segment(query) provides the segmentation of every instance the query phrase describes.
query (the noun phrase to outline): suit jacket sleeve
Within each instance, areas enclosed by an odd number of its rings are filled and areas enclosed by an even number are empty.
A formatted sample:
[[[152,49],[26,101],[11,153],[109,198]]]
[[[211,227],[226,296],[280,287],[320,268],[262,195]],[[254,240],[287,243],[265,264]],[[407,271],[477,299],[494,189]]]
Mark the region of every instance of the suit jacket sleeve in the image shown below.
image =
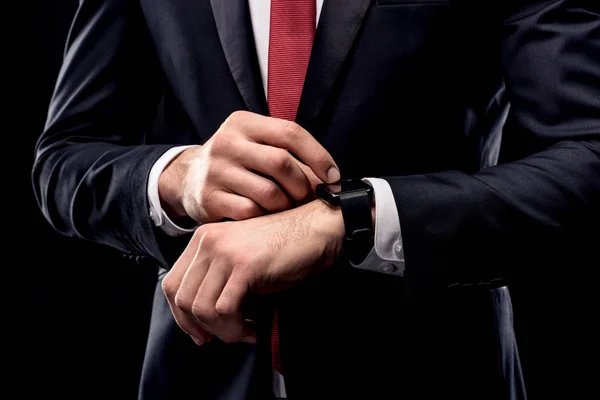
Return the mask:
[[[161,94],[161,76],[141,11],[136,1],[100,0],[83,0],[80,4],[69,34],[63,63],[50,105],[45,129],[37,144],[33,172],[33,185],[37,200],[45,216],[56,230],[70,237],[81,238],[110,246],[131,254],[150,256],[164,265],[166,257],[150,218],[146,188],[149,171],[156,160],[172,145],[143,145],[145,131],[151,127]]]
[[[456,170],[424,175],[387,178],[393,190],[399,213],[404,242],[407,277],[422,278],[425,282],[470,283],[499,278],[528,279],[565,268],[575,271],[584,253],[597,259],[590,246],[600,244],[598,229],[600,207],[600,3],[589,1],[564,1],[513,2],[519,5],[507,11],[502,20],[502,61],[511,109],[504,128],[500,164],[470,175]]]

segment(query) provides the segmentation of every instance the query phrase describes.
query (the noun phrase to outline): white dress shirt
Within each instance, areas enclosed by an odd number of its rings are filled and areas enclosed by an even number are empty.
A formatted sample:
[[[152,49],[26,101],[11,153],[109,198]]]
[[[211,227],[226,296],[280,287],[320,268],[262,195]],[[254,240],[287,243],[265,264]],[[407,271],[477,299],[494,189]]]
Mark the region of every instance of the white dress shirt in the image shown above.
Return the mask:
[[[373,187],[376,211],[375,232],[375,245],[365,260],[359,265],[352,264],[354,267],[383,273],[402,276],[404,272],[404,256],[399,217],[393,193],[387,181],[379,178],[367,178],[363,179]],[[158,180],[163,170],[174,157],[190,146],[178,146],[170,149],[161,156],[153,166],[149,174],[148,193],[150,208],[150,215],[156,226],[160,227],[167,235],[176,236],[192,232],[196,229],[178,227],[167,215],[161,206],[158,190]],[[268,62],[268,57],[270,22],[270,0],[248,0],[255,43],[265,96],[267,96]],[[282,377],[274,371],[274,393],[277,398],[286,398],[285,387]],[[316,0],[316,23],[318,24],[320,14],[324,0]]]

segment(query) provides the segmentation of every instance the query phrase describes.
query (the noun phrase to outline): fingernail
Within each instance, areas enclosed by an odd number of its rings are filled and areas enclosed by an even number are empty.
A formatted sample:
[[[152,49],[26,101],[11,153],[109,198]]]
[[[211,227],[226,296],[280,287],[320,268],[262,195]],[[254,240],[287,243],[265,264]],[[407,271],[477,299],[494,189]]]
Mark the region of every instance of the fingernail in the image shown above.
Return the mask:
[[[201,339],[195,336],[190,335],[190,336],[195,343],[195,344],[200,346],[200,345],[204,344],[204,340]]]
[[[336,167],[330,167],[327,172],[327,175],[328,183],[333,183],[339,181],[341,177],[339,171]]]

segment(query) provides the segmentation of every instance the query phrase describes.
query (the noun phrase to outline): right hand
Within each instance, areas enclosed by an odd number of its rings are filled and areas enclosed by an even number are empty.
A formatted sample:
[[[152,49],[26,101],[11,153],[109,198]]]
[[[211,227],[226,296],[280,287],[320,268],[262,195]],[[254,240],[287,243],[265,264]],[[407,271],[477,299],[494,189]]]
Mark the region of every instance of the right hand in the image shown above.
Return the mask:
[[[266,212],[271,213],[282,211],[307,201],[314,196],[314,185],[323,182],[331,183],[339,180],[340,176],[337,166],[329,153],[305,130],[296,123],[242,111],[238,111],[231,114],[205,145],[190,147],[177,156],[165,169],[159,178],[159,193],[163,207],[169,215],[175,218],[188,216],[198,222],[209,223],[225,219],[242,220],[259,216]]]

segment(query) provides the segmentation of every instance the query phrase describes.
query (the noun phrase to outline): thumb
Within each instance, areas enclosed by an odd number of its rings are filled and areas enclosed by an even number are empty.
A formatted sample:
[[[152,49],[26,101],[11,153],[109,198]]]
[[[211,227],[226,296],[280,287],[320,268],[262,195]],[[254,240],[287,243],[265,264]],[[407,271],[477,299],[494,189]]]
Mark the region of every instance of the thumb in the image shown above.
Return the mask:
[[[304,173],[308,179],[310,183],[313,193],[313,195],[315,191],[315,187],[319,184],[323,183],[322,180],[317,177],[311,168],[306,165],[300,161],[296,160],[297,163]]]

